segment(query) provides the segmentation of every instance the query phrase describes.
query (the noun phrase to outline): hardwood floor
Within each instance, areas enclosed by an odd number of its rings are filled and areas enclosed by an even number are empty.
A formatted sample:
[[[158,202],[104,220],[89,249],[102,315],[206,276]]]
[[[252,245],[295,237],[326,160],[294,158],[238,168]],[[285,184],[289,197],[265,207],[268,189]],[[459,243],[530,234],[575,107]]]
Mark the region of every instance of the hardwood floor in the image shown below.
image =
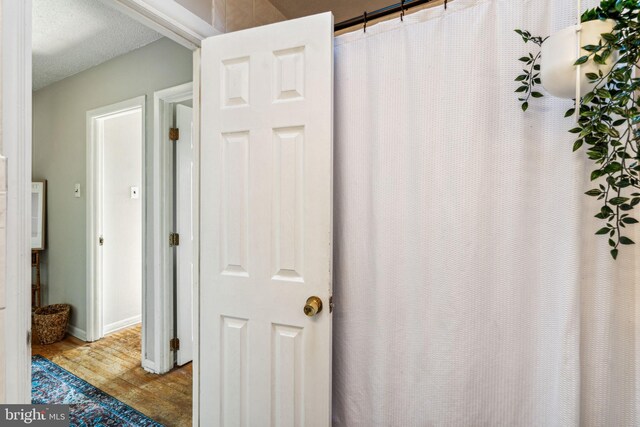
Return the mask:
[[[70,336],[66,337],[63,341],[49,345],[32,344],[32,354],[42,355],[65,369],[158,422],[168,427],[176,426],[187,427],[192,425],[192,368],[191,363],[163,375],[157,375],[146,372],[141,367],[141,329],[139,325],[109,335],[103,339],[93,343],[87,343]]]

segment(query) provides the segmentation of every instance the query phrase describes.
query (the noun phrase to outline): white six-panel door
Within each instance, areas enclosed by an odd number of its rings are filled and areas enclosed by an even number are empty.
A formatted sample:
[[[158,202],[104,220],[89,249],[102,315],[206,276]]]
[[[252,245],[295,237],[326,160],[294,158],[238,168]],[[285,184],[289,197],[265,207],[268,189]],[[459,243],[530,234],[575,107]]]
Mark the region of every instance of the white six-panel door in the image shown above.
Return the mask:
[[[331,402],[331,317],[329,301],[332,291],[332,152],[333,126],[333,16],[328,13],[205,39],[202,47],[201,174],[201,213],[200,384],[200,424],[208,426],[329,426]],[[311,318],[302,310],[310,296],[318,296],[323,302],[323,310]]]

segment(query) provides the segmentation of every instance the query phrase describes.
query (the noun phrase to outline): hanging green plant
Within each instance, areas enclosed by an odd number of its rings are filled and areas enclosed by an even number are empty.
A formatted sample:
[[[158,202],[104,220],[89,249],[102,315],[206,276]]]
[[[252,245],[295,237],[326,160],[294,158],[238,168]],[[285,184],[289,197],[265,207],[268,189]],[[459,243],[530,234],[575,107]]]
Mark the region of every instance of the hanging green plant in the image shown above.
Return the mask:
[[[585,149],[589,159],[593,161],[595,166],[591,174],[591,179],[597,186],[585,193],[602,201],[600,211],[594,216],[605,223],[595,234],[607,236],[613,259],[617,258],[620,245],[631,245],[635,242],[625,235],[625,228],[639,222],[632,215],[634,209],[640,202],[640,80],[640,25],[638,20],[640,12],[640,0],[603,0],[598,8],[587,10],[582,16],[583,29],[592,22],[597,31],[603,24],[611,30],[599,30],[595,41],[584,45],[579,58],[577,54],[577,38],[572,58],[578,57],[569,71],[576,75],[576,66],[581,66],[583,86],[579,108],[577,124],[570,132],[576,135],[573,150]],[[531,99],[544,96],[537,86],[542,86],[550,92],[565,92],[557,83],[556,78],[570,80],[562,70],[554,69],[555,62],[546,69],[544,45],[552,43],[552,39],[532,36],[529,31],[516,30],[525,43],[532,43],[542,49],[535,54],[531,53],[519,59],[525,64],[524,72],[515,79],[519,84],[517,89],[523,110],[527,111]],[[576,113],[575,109],[569,109],[564,117],[571,117]],[[549,56],[557,56],[558,49],[549,50]],[[573,89],[574,93],[577,78],[573,76]],[[577,33],[575,26],[570,31]]]

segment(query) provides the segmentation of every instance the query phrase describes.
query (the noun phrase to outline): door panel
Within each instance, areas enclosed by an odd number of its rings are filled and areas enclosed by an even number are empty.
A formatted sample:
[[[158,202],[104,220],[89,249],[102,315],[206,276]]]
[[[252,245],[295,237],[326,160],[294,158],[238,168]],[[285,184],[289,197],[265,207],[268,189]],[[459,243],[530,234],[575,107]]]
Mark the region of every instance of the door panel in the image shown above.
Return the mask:
[[[332,286],[333,16],[328,13],[214,37],[204,41],[202,51],[201,214],[200,406],[202,423],[217,426],[330,426],[331,388],[331,318],[329,302]],[[323,301],[323,310],[308,318],[303,309],[309,296],[317,296]]]
[[[179,130],[179,139],[176,144],[176,230],[180,237],[180,242],[176,249],[176,301],[177,337],[180,341],[180,347],[177,353],[177,364],[181,366],[193,360],[193,308],[194,268],[194,226],[193,222],[194,214],[193,210],[194,202],[194,173],[193,108],[178,104],[176,108],[176,124]]]

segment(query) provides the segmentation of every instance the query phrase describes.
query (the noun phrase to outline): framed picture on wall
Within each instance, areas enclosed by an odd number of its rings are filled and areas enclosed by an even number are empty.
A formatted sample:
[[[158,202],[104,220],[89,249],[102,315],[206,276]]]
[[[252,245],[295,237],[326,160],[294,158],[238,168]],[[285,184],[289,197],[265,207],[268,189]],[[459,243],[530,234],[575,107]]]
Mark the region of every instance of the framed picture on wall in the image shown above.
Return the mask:
[[[31,195],[32,210],[31,215],[32,219],[32,223],[31,246],[32,250],[45,250],[45,239],[46,225],[45,221],[46,209],[46,181],[41,182],[32,182],[32,197]]]

